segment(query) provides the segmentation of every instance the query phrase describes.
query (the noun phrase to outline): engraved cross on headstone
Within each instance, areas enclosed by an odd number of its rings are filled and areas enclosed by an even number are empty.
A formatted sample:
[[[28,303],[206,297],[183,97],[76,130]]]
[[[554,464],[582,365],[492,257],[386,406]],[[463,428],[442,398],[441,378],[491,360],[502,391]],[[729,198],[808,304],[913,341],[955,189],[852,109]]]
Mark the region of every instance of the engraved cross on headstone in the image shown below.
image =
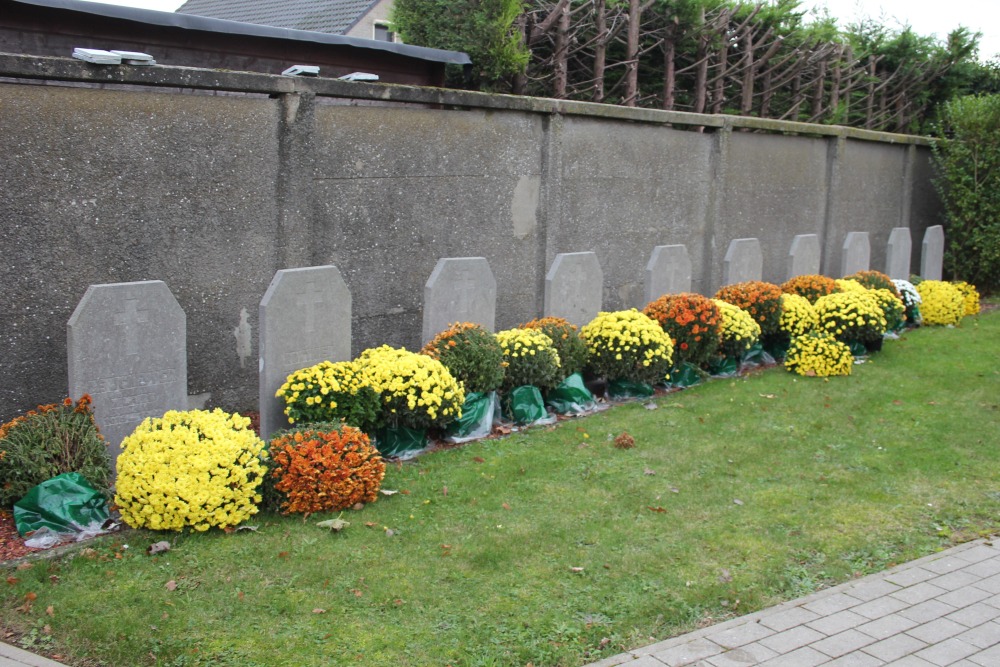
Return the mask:
[[[315,333],[316,325],[316,307],[325,301],[322,291],[315,281],[310,280],[306,285],[304,292],[296,298],[295,302],[305,315],[306,321],[304,328],[305,333]]]
[[[136,324],[143,324],[148,322],[147,310],[138,308],[139,299],[135,298],[127,298],[125,302],[124,310],[114,315],[114,325],[124,328],[125,348],[125,354],[131,356],[138,355],[139,330]]]

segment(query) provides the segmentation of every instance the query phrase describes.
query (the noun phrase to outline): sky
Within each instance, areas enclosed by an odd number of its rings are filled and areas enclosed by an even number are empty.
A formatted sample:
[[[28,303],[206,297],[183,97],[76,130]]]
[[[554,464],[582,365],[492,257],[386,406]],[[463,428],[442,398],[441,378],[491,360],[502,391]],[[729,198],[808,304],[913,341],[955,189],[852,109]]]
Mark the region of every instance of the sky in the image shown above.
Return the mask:
[[[801,0],[802,9],[826,6],[842,27],[860,18],[882,19],[885,24],[891,27],[900,27],[908,23],[919,35],[933,35],[943,40],[952,29],[962,26],[983,34],[980,44],[980,59],[985,61],[1000,54],[1000,0]],[[104,0],[104,3],[173,12],[184,0]]]

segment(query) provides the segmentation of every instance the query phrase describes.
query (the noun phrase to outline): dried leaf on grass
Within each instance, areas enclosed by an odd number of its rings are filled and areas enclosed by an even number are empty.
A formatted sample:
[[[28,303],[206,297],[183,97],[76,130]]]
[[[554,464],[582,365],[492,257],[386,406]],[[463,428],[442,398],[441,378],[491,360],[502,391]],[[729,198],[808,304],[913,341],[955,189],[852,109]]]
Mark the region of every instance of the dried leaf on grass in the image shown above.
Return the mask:
[[[350,525],[350,523],[339,518],[316,522],[317,527],[326,528],[334,532],[339,532]]]

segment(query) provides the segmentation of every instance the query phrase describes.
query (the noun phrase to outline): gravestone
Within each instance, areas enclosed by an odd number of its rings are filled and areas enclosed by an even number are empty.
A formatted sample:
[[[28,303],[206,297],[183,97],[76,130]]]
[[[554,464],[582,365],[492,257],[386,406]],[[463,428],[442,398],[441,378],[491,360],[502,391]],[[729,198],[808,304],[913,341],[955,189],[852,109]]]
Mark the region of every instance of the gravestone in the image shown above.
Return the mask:
[[[745,238],[731,240],[724,259],[723,266],[722,286],[749,281],[757,281],[761,280],[763,264],[763,258],[759,238]]]
[[[545,316],[560,317],[579,327],[588,323],[596,317],[601,310],[603,293],[603,274],[596,253],[592,252],[558,253],[545,279],[544,310]]]
[[[436,334],[444,330],[452,323],[461,322],[477,323],[492,332],[495,325],[496,295],[496,282],[487,260],[481,257],[439,259],[425,286],[422,335],[423,343],[429,342]]]
[[[905,227],[897,227],[891,231],[888,242],[886,260],[886,274],[892,279],[899,279],[908,280],[910,275],[910,267],[912,247],[910,229]]]
[[[809,275],[820,274],[821,252],[820,243],[818,234],[803,234],[795,236],[791,245],[788,258],[788,269],[786,279],[788,280],[801,275]]]
[[[943,226],[937,225],[926,228],[922,243],[921,265],[920,276],[928,280],[941,280],[943,273],[943,261],[945,245],[945,240]]]
[[[67,323],[68,378],[69,394],[74,400],[86,393],[92,397],[95,421],[106,439],[113,464],[121,450],[120,444],[146,417],[160,417],[168,410],[187,410],[186,316],[165,283],[161,281],[90,285]]]
[[[868,270],[870,265],[870,247],[869,236],[867,232],[848,232],[843,245],[841,261],[841,277],[851,275],[857,272]]]
[[[277,271],[262,299],[259,308],[259,404],[261,437],[266,439],[274,432],[287,427],[289,423],[284,413],[284,401],[274,395],[292,372],[326,361],[342,361],[351,359],[351,329],[352,297],[339,271],[335,266],[320,266]]]
[[[647,264],[645,274],[645,294],[646,300],[643,306],[665,294],[677,294],[690,292],[692,284],[692,264],[686,246],[681,244],[658,246],[654,247],[652,254]]]

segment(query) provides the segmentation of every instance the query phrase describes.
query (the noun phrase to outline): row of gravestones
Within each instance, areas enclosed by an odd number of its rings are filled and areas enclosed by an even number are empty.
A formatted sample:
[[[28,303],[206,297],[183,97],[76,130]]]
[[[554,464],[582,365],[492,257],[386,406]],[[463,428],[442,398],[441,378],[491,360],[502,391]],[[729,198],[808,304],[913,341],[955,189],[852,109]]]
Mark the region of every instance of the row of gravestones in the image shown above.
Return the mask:
[[[112,458],[118,457],[121,441],[144,419],[187,408],[186,315],[163,281],[91,285],[68,322],[69,396],[78,397],[85,393],[92,395],[95,417],[109,445]],[[350,359],[352,297],[338,269],[334,265],[277,271],[259,306],[259,403],[263,438],[286,425],[282,402],[274,394],[291,372],[325,360]],[[455,321],[477,322],[492,331],[495,323],[496,283],[486,258],[446,258],[439,260],[425,287],[422,336],[424,343]],[[602,308],[603,274],[595,252],[557,254],[545,280],[544,315],[562,317],[579,326],[591,321]],[[663,294],[687,292],[691,290],[691,262],[684,245],[656,246],[645,270],[647,302]],[[761,279],[762,255],[758,239],[736,239],[730,245],[724,261],[723,284]],[[820,246],[816,234],[796,236],[789,251],[789,277],[820,272]],[[887,269],[891,277],[909,277],[910,230],[898,227],[889,238]],[[867,233],[851,232],[844,244],[842,276],[868,268],[870,249]],[[925,234],[921,272],[926,278],[940,279],[943,253],[943,230],[936,226]]]

